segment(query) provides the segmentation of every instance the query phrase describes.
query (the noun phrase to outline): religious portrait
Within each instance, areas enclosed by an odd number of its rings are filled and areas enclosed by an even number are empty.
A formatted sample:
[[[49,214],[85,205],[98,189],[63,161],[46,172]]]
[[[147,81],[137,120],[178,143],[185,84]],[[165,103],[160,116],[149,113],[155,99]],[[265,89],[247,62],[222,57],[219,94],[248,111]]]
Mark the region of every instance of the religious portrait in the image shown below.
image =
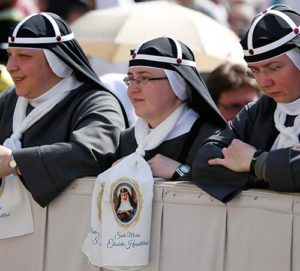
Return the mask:
[[[130,224],[135,219],[139,206],[138,199],[138,195],[133,183],[128,181],[125,178],[124,182],[122,179],[116,186],[113,192],[113,205],[116,217],[118,221],[122,224]]]

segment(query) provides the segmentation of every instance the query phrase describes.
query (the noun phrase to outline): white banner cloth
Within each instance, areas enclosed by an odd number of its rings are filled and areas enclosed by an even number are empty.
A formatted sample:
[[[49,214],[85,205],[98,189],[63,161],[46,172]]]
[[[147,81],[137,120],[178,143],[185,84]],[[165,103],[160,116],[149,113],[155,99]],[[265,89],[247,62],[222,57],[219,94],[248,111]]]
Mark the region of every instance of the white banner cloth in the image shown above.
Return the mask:
[[[134,270],[133,266],[142,266],[148,264],[152,207],[153,187],[153,179],[151,169],[141,155],[133,153],[111,168],[100,175],[96,181],[92,198],[92,228],[84,243],[82,250],[88,257],[90,262],[95,265],[108,268],[115,270]],[[120,210],[121,205],[120,202],[126,194],[130,205],[126,210]],[[139,179],[127,178],[133,175],[131,171],[134,166],[135,170],[134,175],[139,177]],[[126,266],[132,268],[121,268]]]

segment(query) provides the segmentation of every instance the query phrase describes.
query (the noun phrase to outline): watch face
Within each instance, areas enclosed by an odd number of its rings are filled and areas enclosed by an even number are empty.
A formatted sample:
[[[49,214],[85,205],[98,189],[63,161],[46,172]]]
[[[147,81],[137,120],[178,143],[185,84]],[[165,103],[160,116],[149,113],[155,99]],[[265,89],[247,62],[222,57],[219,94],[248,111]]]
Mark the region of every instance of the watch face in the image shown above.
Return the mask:
[[[180,168],[180,171],[184,174],[188,174],[190,172],[191,168],[187,165],[180,165],[179,170]]]

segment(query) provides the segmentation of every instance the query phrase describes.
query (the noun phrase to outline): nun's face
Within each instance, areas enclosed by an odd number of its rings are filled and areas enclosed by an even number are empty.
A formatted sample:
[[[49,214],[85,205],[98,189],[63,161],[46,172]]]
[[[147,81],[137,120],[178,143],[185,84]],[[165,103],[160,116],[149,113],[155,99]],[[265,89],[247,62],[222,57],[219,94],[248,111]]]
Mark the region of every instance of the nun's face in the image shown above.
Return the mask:
[[[279,103],[288,103],[294,101],[300,97],[300,72],[287,55],[283,53],[283,55],[264,61],[259,62],[249,65],[254,77],[257,81],[260,87],[266,95],[272,98]]]
[[[42,50],[36,49],[14,48],[8,48],[8,56],[7,69],[10,73],[15,85],[16,89],[17,95],[30,99],[36,98],[40,96],[60,81],[61,79],[54,74],[49,65]]]
[[[158,125],[179,107],[183,103],[174,93],[167,79],[162,80],[154,80],[144,84],[143,83],[138,85],[135,81],[131,81],[128,87],[128,95],[134,108],[136,113],[139,117],[144,119],[150,126],[150,127],[154,128]],[[167,77],[162,69],[144,67],[130,67],[128,73],[128,77],[131,79],[160,78]]]

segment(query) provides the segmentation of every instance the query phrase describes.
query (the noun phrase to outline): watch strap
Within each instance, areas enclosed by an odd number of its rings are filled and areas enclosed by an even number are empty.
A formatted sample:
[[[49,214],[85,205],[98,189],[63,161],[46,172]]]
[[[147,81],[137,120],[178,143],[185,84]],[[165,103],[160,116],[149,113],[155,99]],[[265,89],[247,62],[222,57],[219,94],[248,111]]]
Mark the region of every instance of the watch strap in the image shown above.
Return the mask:
[[[178,172],[177,173],[177,169],[176,169],[172,177],[173,180],[175,180],[179,178],[180,176]]]
[[[11,170],[11,174],[15,175],[16,176],[18,175],[17,170],[17,164],[15,160],[14,159],[13,155],[11,155],[10,159],[9,164],[8,164]]]
[[[255,177],[257,177],[255,171],[255,166],[257,159],[264,151],[260,149],[258,151],[257,149],[253,155],[250,165],[250,174]]]
[[[176,169],[172,177],[172,179],[176,179],[180,177],[182,177],[188,174],[189,173],[182,172],[181,167],[183,166],[187,166],[189,169],[190,171],[190,166],[182,164],[180,164]]]

